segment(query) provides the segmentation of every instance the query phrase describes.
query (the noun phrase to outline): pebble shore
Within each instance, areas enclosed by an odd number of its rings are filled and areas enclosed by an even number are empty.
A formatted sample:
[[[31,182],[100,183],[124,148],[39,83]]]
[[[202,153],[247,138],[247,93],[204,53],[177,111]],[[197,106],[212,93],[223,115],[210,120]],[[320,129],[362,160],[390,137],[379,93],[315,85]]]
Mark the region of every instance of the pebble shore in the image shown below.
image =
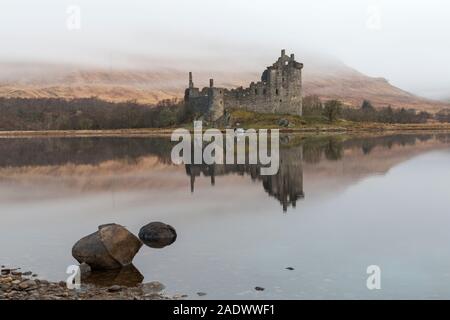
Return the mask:
[[[170,297],[163,294],[164,285],[158,282],[152,282],[138,285],[137,287],[129,287],[117,285],[113,285],[109,287],[100,287],[92,285],[82,285],[80,289],[76,290],[67,288],[66,281],[54,282],[38,279],[36,275],[31,272],[21,272],[16,269],[5,269],[1,269],[0,282],[0,300],[163,300],[182,299],[188,296],[182,295]]]

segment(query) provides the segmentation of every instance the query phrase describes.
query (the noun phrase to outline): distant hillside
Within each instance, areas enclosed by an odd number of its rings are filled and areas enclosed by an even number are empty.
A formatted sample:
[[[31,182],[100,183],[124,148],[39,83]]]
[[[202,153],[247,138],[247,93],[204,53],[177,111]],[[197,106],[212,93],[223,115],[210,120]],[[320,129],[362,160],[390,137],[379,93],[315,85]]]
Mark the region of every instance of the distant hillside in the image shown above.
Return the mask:
[[[223,71],[199,72],[192,70],[166,69],[150,70],[123,70],[84,68],[48,65],[17,65],[0,64],[0,96],[7,97],[59,97],[63,98],[90,97],[95,96],[101,99],[117,102],[132,100],[142,103],[155,103],[161,99],[182,98],[187,82],[187,71],[194,71],[194,83],[199,87],[206,86],[209,78],[214,76],[216,85],[230,88],[243,85],[259,80],[264,67],[253,72],[244,71],[240,73]],[[316,94],[324,99],[338,99],[350,105],[360,105],[363,99],[369,99],[375,106],[382,107],[389,105],[395,108],[412,108],[433,112],[446,107],[450,107],[450,102],[436,101],[420,97],[393,86],[386,79],[369,77],[341,63],[335,62],[311,62],[305,61],[304,74],[304,95]]]
[[[315,94],[324,99],[338,99],[348,104],[360,106],[364,99],[370,100],[375,107],[384,107],[390,105],[395,108],[412,108],[425,111],[434,112],[446,107],[450,107],[450,103],[441,101],[432,100],[415,95],[392,85],[385,78],[376,78],[367,76],[355,70],[344,65],[335,68],[331,67],[325,70],[318,68],[309,69],[305,68],[304,82],[305,86],[305,94]]]

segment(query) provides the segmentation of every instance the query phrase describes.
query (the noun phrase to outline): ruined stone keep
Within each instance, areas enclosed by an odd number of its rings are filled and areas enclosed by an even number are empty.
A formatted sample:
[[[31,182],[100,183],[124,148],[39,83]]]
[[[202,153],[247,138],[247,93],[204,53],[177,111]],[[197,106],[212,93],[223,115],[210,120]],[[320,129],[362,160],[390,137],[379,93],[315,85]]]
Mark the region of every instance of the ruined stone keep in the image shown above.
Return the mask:
[[[185,100],[186,108],[196,114],[202,114],[207,121],[218,121],[224,114],[225,109],[243,109],[256,112],[298,115],[302,115],[302,72],[303,64],[296,61],[293,53],[289,56],[285,54],[285,50],[281,50],[281,55],[275,63],[264,71],[261,77],[261,81],[251,83],[249,87],[245,88],[241,87],[234,89],[230,89],[215,87],[213,79],[210,79],[210,86],[206,87],[201,90],[195,87],[193,82],[192,73],[189,73],[189,86],[185,92]]]

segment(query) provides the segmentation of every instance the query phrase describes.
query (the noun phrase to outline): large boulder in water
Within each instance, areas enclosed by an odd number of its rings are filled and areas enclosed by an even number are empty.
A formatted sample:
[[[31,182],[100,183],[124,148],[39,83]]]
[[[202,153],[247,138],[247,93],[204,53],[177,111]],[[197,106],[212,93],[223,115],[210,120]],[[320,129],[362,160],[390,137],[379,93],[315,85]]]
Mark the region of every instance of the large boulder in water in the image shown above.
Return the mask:
[[[154,248],[162,248],[166,246],[171,245],[176,240],[177,236],[176,230],[171,226],[167,224],[160,222],[151,222],[145,226],[140,229],[139,236],[142,242],[148,246]]]
[[[142,244],[136,236],[131,233],[123,226],[115,224],[107,224],[98,227],[98,231],[79,240],[72,248],[72,256],[80,263],[86,263],[94,270],[108,270],[120,268],[130,265],[134,257],[139,250]]]

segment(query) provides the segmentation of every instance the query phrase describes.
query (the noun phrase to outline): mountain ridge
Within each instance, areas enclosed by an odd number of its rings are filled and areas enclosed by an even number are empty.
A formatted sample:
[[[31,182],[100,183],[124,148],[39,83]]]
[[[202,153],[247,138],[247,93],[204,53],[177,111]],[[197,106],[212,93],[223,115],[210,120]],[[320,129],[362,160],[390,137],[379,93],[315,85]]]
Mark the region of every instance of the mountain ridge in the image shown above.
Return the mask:
[[[154,104],[163,99],[182,98],[187,84],[187,74],[189,70],[163,68],[142,70],[132,69],[110,69],[90,67],[47,65],[34,64],[32,68],[22,68],[18,70],[18,65],[0,64],[2,72],[0,76],[0,97],[43,98],[61,98],[68,99],[90,97],[94,96],[108,101],[119,102],[132,100],[141,103]],[[432,112],[436,112],[444,108],[450,108],[450,102],[438,101],[421,97],[408,92],[392,85],[384,78],[371,77],[341,63],[313,63],[305,65],[303,78],[304,88],[304,95],[317,95],[322,99],[337,99],[349,105],[359,106],[364,99],[370,100],[374,106],[379,107],[391,106],[395,108],[412,108]],[[202,87],[207,85],[209,78],[214,77],[216,85],[231,88],[241,86],[247,87],[249,83],[260,79],[260,73],[251,71],[236,72],[220,71],[198,71],[193,70],[195,86]]]

